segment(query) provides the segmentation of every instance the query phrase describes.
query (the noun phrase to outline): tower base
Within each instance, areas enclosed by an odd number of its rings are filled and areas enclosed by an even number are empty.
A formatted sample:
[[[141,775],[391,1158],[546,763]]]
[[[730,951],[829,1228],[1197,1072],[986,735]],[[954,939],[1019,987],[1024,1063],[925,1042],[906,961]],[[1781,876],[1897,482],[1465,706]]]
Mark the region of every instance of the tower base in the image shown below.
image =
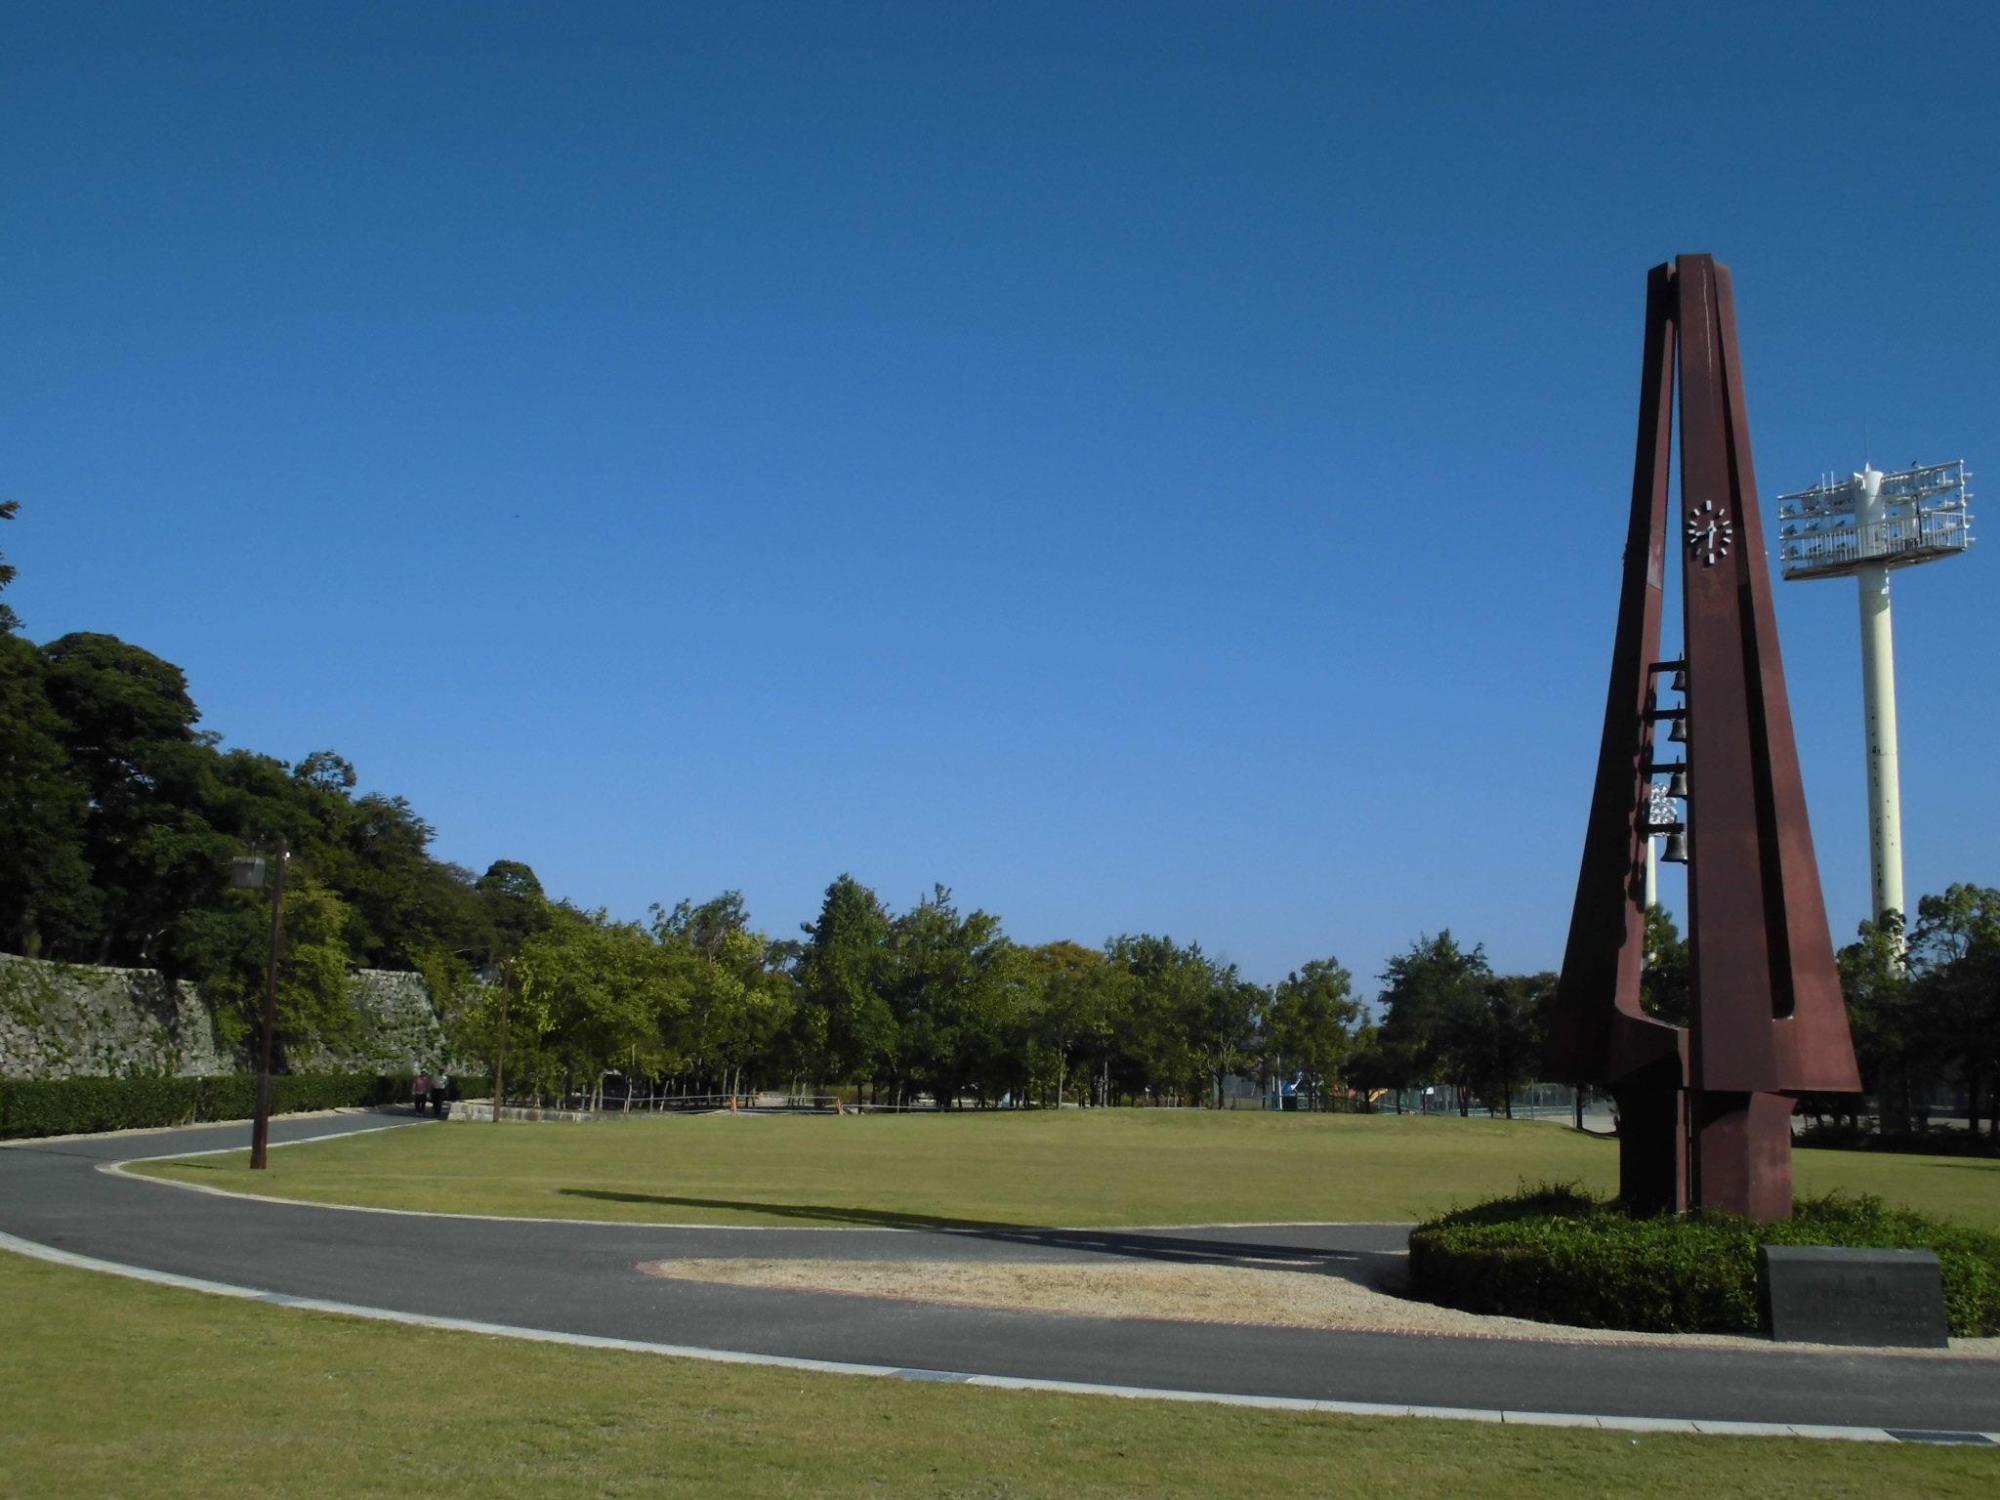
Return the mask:
[[[1774,1093],[1708,1093],[1693,1095],[1694,1204],[1699,1208],[1731,1212],[1763,1223],[1789,1219],[1792,1214],[1791,1118],[1794,1102],[1789,1095]]]

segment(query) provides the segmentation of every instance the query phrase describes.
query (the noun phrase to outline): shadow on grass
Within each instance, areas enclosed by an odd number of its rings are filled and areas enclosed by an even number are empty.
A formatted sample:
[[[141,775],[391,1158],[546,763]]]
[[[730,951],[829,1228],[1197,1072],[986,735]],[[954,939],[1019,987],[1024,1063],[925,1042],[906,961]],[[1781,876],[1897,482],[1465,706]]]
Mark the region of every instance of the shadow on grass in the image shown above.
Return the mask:
[[[1030,1230],[1036,1227],[1005,1222],[944,1217],[864,1208],[740,1201],[588,1189],[560,1188],[561,1195],[611,1202],[754,1213],[817,1221],[837,1226],[911,1230],[1001,1232]]]
[[[561,1195],[617,1203],[750,1213],[810,1221],[833,1226],[909,1231],[1033,1249],[1055,1260],[1083,1260],[1095,1256],[1333,1275],[1372,1286],[1400,1278],[1405,1230],[1397,1226],[1344,1226],[1348,1237],[1375,1242],[1364,1246],[1332,1248],[1205,1236],[1164,1231],[1067,1229],[845,1206],[757,1202],[564,1187]]]

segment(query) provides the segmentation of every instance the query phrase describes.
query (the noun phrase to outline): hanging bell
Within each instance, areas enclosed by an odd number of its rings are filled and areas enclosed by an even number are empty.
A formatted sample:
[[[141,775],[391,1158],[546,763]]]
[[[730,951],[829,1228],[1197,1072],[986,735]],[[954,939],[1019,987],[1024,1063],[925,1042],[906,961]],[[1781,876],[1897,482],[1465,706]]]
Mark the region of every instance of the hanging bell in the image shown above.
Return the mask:
[[[1687,671],[1683,668],[1676,670],[1671,681],[1671,689],[1676,692],[1685,694],[1687,687]]]
[[[1685,714],[1676,714],[1672,721],[1672,727],[1668,737],[1670,741],[1683,742],[1687,741],[1686,718]]]
[[[1671,798],[1684,799],[1688,798],[1688,782],[1686,772],[1678,771],[1671,774],[1667,787],[1666,795]]]
[[[1660,857],[1665,862],[1686,864],[1688,857],[1687,835],[1683,832],[1676,832],[1668,835]]]

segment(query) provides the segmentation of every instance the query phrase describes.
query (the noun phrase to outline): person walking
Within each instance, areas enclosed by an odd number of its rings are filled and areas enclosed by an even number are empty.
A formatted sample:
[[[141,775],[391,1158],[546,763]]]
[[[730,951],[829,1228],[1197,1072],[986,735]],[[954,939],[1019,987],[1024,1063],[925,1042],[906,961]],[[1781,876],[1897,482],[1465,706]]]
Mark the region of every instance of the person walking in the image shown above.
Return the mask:
[[[427,1072],[420,1068],[413,1079],[413,1096],[416,1112],[420,1117],[425,1113],[430,1091],[430,1080]]]

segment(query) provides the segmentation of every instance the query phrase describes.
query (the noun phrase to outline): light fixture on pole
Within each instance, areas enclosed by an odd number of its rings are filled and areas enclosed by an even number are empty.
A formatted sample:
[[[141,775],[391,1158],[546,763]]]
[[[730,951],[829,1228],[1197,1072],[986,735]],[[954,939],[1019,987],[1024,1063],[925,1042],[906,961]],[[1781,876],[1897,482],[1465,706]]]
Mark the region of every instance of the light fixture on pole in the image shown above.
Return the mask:
[[[1879,921],[1890,909],[1907,915],[1903,888],[1898,747],[1889,571],[1961,554],[1972,544],[1969,478],[1963,459],[1886,474],[1869,466],[1837,483],[1830,478],[1810,489],[1780,497],[1781,561],[1785,580],[1856,576],[1859,592],[1873,915]]]
[[[273,888],[272,913],[259,1052],[259,1064],[250,1168],[263,1171],[267,1166],[272,1090],[271,1078],[275,1016],[276,967],[280,948],[285,871],[290,853],[281,834],[274,839],[275,876],[268,874],[267,858],[260,854],[232,860],[231,884],[237,888],[258,889],[269,883]]]

